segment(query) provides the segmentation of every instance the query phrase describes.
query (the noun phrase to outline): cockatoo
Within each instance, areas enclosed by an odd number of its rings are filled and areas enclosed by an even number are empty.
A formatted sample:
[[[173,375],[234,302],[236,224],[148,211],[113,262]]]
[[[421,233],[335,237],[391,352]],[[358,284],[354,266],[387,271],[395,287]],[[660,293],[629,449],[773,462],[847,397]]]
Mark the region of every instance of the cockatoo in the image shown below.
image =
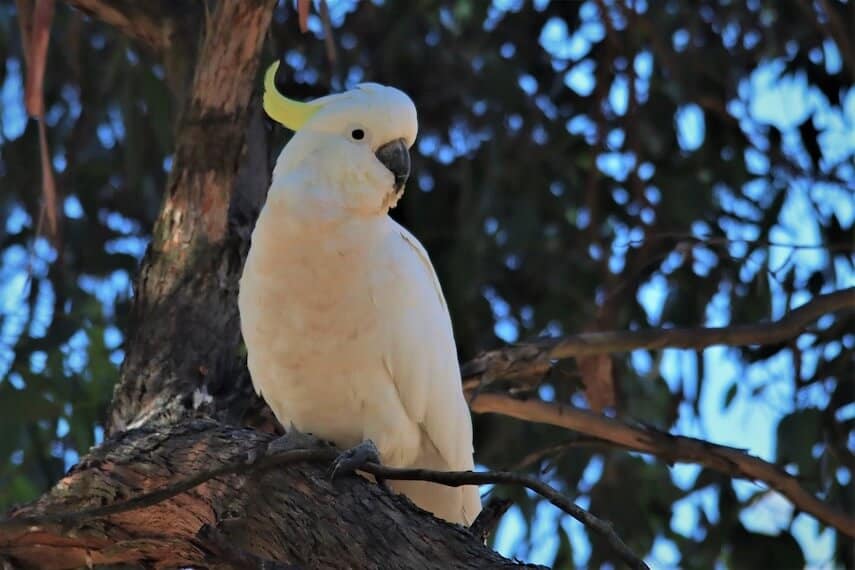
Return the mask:
[[[449,311],[427,251],[414,236],[387,215],[402,194],[410,169],[409,149],[417,136],[417,114],[412,100],[398,89],[372,83],[308,102],[292,101],[279,93],[275,85],[277,62],[265,74],[264,108],[270,117],[295,132],[276,162],[267,199],[254,230],[239,289],[241,325],[253,384],[283,425],[328,440],[343,448],[354,448],[347,457],[363,456],[359,452],[376,448],[383,465],[444,470],[472,470],[473,461],[471,416],[463,393]],[[424,509],[450,522],[471,525],[482,508],[476,486],[452,487],[417,481],[395,481],[388,484]]]

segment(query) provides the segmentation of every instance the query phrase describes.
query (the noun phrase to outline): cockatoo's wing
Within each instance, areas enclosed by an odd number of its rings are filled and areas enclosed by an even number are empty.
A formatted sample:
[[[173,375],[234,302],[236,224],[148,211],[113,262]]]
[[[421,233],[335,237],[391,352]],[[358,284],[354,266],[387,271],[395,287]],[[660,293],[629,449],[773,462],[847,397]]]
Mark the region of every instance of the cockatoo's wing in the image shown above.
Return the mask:
[[[411,419],[419,424],[450,470],[464,470],[473,468],[473,458],[471,417],[463,393],[451,320],[436,274],[425,250],[413,235],[394,221],[394,234],[390,239],[400,240],[395,250],[395,271],[400,279],[397,289],[399,299],[388,308],[397,312],[393,321],[396,329],[391,336],[390,371],[403,405]]]
[[[395,287],[383,288],[392,292],[393,299],[376,299],[386,310],[394,312],[388,322],[394,323],[394,328],[387,337],[392,344],[386,353],[390,358],[387,366],[407,415],[420,427],[422,435],[421,449],[414,463],[423,468],[443,470],[470,470],[474,468],[471,417],[463,392],[450,315],[437,277],[426,251],[413,235],[389,218],[393,228],[390,236],[393,266],[390,273],[398,280]],[[428,483],[399,481],[390,483],[393,488],[408,495],[416,503],[443,518],[467,525],[474,521],[481,509],[478,486],[451,488]]]

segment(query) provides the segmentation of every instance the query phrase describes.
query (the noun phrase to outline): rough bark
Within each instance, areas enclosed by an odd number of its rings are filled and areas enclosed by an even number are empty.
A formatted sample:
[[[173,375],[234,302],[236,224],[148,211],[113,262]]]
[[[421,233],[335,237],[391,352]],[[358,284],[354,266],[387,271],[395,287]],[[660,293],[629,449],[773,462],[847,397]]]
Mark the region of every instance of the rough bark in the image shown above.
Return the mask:
[[[259,107],[249,102],[257,84],[258,57],[275,2],[268,0],[220,2],[206,20],[205,33],[177,133],[174,166],[152,240],[136,282],[128,348],[109,417],[108,432],[112,434],[153,421],[173,421],[191,411],[204,413],[234,422],[250,392],[240,357],[239,320],[236,301],[238,281],[255,217],[269,185],[266,138]]]
[[[191,566],[257,567],[263,561],[275,561],[303,568],[500,568],[520,566],[491,551],[464,528],[447,524],[416,508],[410,501],[354,476],[329,483],[325,465],[304,463],[263,471],[247,466],[247,472],[218,477],[162,502],[102,518],[33,525],[27,524],[0,532],[0,555],[24,568],[61,569],[103,564],[143,564],[157,568]],[[129,431],[93,452],[41,500],[16,512],[15,517],[30,517],[111,504],[175,483],[203,471],[209,471],[240,458],[263,455],[271,436],[248,429],[224,426],[212,420],[198,420],[162,429],[142,428]]]

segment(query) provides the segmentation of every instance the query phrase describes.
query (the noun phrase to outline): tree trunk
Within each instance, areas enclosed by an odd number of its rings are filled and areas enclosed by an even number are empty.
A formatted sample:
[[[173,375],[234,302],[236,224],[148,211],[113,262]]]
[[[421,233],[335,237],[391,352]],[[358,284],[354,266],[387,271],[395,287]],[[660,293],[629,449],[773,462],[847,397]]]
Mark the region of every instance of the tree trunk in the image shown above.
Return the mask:
[[[207,19],[189,92],[178,124],[174,165],[150,245],[137,278],[128,347],[108,421],[108,433],[114,434],[145,423],[174,421],[189,412],[203,412],[222,420],[236,420],[250,389],[239,355],[240,341],[237,289],[251,230],[270,183],[266,135],[257,98],[250,104],[257,82],[258,58],[275,1],[254,0],[245,2],[220,2]],[[164,56],[172,60],[184,59],[186,54]]]
[[[122,0],[67,0],[94,17],[102,18],[159,53],[175,75],[186,69],[187,76],[169,78],[183,109],[177,130],[174,166],[154,233],[136,283],[126,354],[108,420],[108,440],[88,455],[47,494],[33,504],[14,510],[11,521],[0,522],[0,562],[27,568],[68,568],[105,564],[164,567],[287,567],[284,563],[313,568],[472,568],[517,566],[488,549],[468,531],[439,520],[368,481],[355,477],[328,483],[325,465],[307,463],[262,471],[253,464],[238,472],[216,477],[152,505],[90,517],[81,509],[113,505],[245,458],[261,455],[272,435],[240,426],[247,410],[263,407],[252,391],[241,350],[236,296],[251,230],[266,193],[271,168],[263,117],[256,92],[259,56],[276,0],[219,1],[205,14],[184,2],[158,2],[155,10]],[[77,513],[56,523],[44,518],[68,512]],[[175,32],[197,30],[197,43]]]

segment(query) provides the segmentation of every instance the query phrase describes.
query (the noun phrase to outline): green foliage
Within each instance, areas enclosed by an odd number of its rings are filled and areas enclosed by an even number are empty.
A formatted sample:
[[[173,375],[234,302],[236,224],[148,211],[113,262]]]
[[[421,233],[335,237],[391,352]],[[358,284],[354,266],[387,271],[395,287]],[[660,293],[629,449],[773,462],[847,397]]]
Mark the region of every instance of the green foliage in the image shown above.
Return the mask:
[[[805,568],[805,557],[798,543],[790,533],[784,532],[774,536],[752,533],[739,526],[732,535],[732,549],[728,557],[729,566],[735,570],[754,570],[760,568]]]
[[[0,509],[33,498],[58,479],[100,436],[122,352],[121,345],[132,278],[158,208],[166,174],[162,165],[172,145],[169,94],[156,67],[141,61],[126,39],[60,5],[52,34],[45,85],[49,140],[65,209],[60,255],[43,239],[34,240],[39,208],[40,172],[35,122],[25,120],[22,97],[23,68],[13,1],[0,4],[0,43],[6,50],[0,68],[3,102],[0,108],[0,207],[4,214],[0,234],[2,261],[0,268],[0,330]]]
[[[813,448],[822,444],[822,422],[823,412],[815,408],[805,408],[797,410],[781,419],[777,428],[776,447],[776,459],[782,466],[792,462],[798,469],[798,473],[804,481],[812,481],[816,482],[819,475],[819,464],[813,454]]]
[[[851,21],[851,3],[829,1],[830,17],[811,16],[811,1],[490,2],[483,0],[388,2],[330,2],[340,63],[331,71],[315,14],[308,35],[299,34],[290,2],[278,5],[265,58],[285,53],[290,96],[303,99],[364,80],[394,84],[412,95],[420,112],[412,182],[394,214],[424,242],[439,272],[452,313],[462,360],[503,342],[586,330],[734,324],[775,318],[817,294],[853,284],[852,131],[841,118],[855,96],[851,66],[830,36],[837,22]],[[0,10],[0,214],[0,509],[39,494],[97,440],[121,359],[131,279],[148,239],[168,174],[176,108],[165,82],[163,66],[113,30],[59,5],[51,40],[46,85],[49,138],[64,201],[63,240],[58,252],[37,238],[39,171],[35,124],[21,117],[21,52],[13,1],[1,0]],[[853,320],[824,318],[795,344],[737,349],[712,359],[674,351],[643,351],[615,360],[620,414],[666,429],[754,449],[764,439],[759,410],[773,408],[774,460],[795,464],[810,486],[839,508],[852,510],[851,475],[853,386]],[[555,428],[489,416],[476,418],[477,461],[491,467],[512,467],[537,450],[568,444],[526,465],[610,520],[633,548],[645,553],[664,540],[678,552],[673,564],[696,568],[791,567],[806,557],[787,525],[774,537],[750,530],[751,496],[716,473],[691,471],[596,446]],[[598,566],[612,554],[594,539],[573,536],[555,519],[553,561],[557,567]],[[539,389],[541,397],[580,403],[578,370],[570,363],[555,368]],[[514,498],[529,524],[541,513],[537,499],[516,489],[495,490]],[[792,110],[772,112],[785,98],[760,96],[788,86],[811,97],[809,105],[785,99]],[[716,429],[738,421],[743,438],[733,441]],[[851,551],[838,536],[837,562],[852,566]],[[533,553],[542,539],[528,524],[526,541]],[[821,245],[820,250],[773,247],[781,242]]]

